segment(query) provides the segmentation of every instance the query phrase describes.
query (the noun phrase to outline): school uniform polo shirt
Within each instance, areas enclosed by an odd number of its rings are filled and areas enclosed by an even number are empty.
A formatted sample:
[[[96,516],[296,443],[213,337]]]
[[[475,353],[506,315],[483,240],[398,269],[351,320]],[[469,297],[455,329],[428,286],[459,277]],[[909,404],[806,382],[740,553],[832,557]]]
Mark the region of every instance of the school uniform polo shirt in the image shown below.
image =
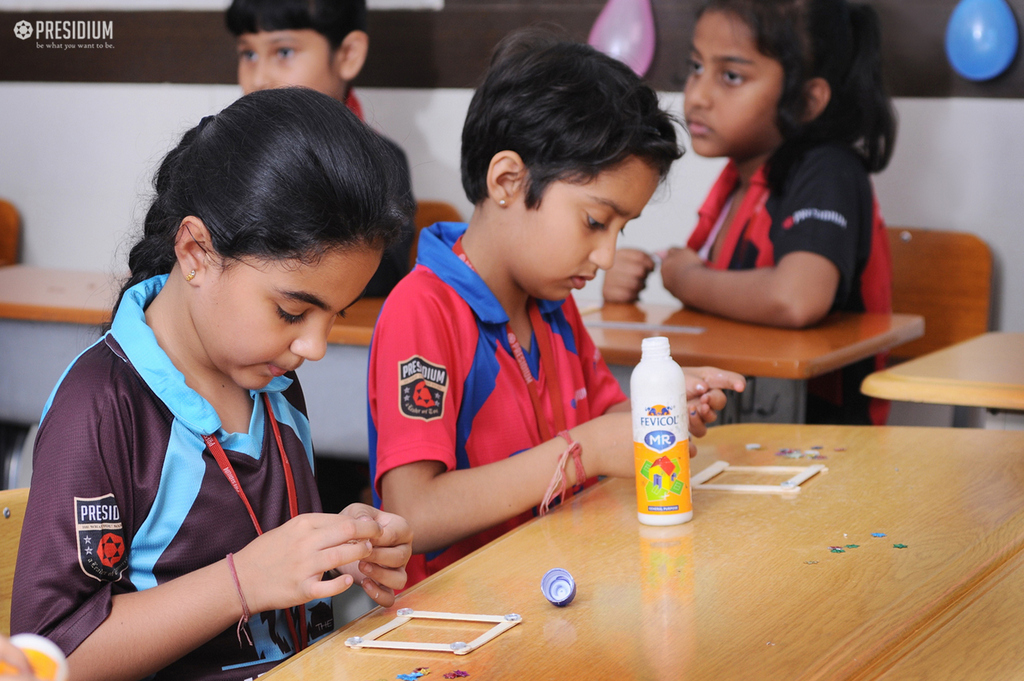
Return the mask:
[[[790,170],[782,192],[769,191],[766,166],[759,169],[751,179],[751,185],[735,215],[733,224],[740,227],[731,229],[710,267],[717,269],[740,270],[774,266],[783,256],[800,251],[815,253],[831,261],[839,270],[840,278],[831,311],[891,313],[891,259],[886,231],[868,175],[859,157],[847,147],[827,144],[810,149]],[[812,380],[809,386],[812,399],[808,404],[808,422],[866,424],[884,424],[888,413],[888,401],[872,400],[859,392],[864,376],[884,366],[884,354]],[[740,179],[734,163],[730,161],[719,177],[699,211],[699,221],[687,244],[697,252],[712,237],[713,227],[726,207]]]
[[[160,347],[145,320],[145,308],[165,284],[166,275],[137,284],[125,294],[109,332],[77,358],[65,372],[46,405],[35,445],[33,476],[15,574],[12,605],[12,633],[30,632],[49,637],[68,655],[110,615],[112,596],[154,587],[240,551],[258,536],[247,510],[205,446],[202,434],[216,434],[265,532],[290,519],[281,455],[261,395],[268,393],[293,470],[300,513],[321,510],[312,468],[312,445],[299,384],[284,376],[273,379],[254,399],[253,415],[247,433],[225,433],[213,406],[191,389]],[[150,678],[158,679],[251,679],[295,653],[283,610],[253,614],[240,640],[234,625]],[[308,636],[314,640],[334,629],[331,602],[327,599],[307,603]]]
[[[539,427],[527,385],[509,345],[507,328],[508,316],[479,275],[451,249],[467,227],[461,223],[439,223],[421,232],[416,268],[400,282],[384,304],[372,340],[368,382],[370,463],[376,505],[380,506],[380,479],[396,467],[423,460],[440,461],[448,471],[486,465],[541,444]],[[556,376],[547,376],[540,365],[536,337],[531,340],[527,361],[539,388],[547,423],[554,424],[548,388],[551,381],[559,382],[568,429],[585,422],[626,399],[582,323],[572,297],[562,301],[536,301],[552,338]],[[410,585],[529,519],[534,513],[528,512],[438,552],[414,556],[407,567]]]

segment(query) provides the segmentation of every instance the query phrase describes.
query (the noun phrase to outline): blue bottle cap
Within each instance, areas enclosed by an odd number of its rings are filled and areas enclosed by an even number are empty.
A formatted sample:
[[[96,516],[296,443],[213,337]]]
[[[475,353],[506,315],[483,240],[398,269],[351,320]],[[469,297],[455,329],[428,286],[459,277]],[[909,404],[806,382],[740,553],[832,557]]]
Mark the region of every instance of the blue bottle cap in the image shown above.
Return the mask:
[[[563,607],[571,603],[576,594],[576,584],[570,573],[562,568],[554,568],[545,573],[542,579],[541,588],[543,594],[554,605]]]

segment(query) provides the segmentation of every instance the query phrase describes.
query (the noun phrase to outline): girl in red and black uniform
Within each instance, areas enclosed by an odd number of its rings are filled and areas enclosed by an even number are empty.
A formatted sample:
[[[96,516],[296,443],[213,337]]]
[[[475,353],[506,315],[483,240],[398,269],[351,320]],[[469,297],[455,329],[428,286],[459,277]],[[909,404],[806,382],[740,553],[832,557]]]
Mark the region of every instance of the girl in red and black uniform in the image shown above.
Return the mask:
[[[832,311],[891,312],[891,267],[887,238],[868,175],[884,169],[892,153],[896,120],[881,80],[879,23],[872,8],[839,0],[710,0],[700,9],[694,35],[683,108],[695,151],[705,157],[726,157],[730,160],[699,211],[699,221],[685,248],[668,249],[660,266],[665,288],[691,307],[747,322],[793,328],[813,326]],[[860,381],[883,361],[878,356],[809,382],[808,422],[884,424],[889,406],[860,395]],[[614,303],[635,301],[656,259],[642,251],[622,249],[604,282],[604,298]]]

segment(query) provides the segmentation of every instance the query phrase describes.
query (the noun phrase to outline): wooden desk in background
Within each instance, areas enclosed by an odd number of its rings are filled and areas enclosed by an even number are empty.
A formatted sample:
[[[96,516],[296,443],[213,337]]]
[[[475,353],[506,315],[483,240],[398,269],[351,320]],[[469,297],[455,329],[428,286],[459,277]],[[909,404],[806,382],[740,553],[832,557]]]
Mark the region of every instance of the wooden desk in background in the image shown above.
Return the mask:
[[[669,337],[673,358],[683,366],[712,365],[750,376],[790,380],[792,410],[781,413],[784,422],[804,422],[806,380],[849,365],[919,337],[924,333],[924,320],[917,315],[832,313],[818,326],[807,329],[795,330],[749,324],[672,306],[641,304],[637,305],[607,304],[598,310],[582,316],[595,342],[609,364],[631,366],[639,362],[641,342],[644,337],[663,335]]]
[[[903,401],[1005,410],[1024,411],[1024,333],[1001,333],[993,332],[982,335],[869,375],[862,384],[862,391],[870,396]]]
[[[694,494],[694,521],[675,530],[644,528],[638,524],[632,480],[607,480],[547,516],[533,520],[401,594],[392,609],[376,609],[267,674],[266,680],[362,681],[395,677],[426,665],[435,679],[456,668],[493,681],[548,678],[692,680],[753,679],[872,679],[898,661],[913,662],[915,651],[931,640],[920,636],[958,611],[978,614],[967,627],[949,630],[959,647],[1020,658],[1015,609],[1011,618],[987,619],[1000,604],[984,597],[1002,567],[1024,558],[1024,432],[945,429],[746,424],[713,428],[701,442],[691,470],[697,472],[716,460],[749,465],[827,464],[829,470],[808,480],[794,497],[702,491]],[[397,609],[522,616],[522,623],[467,655],[347,648],[344,641],[391,621]],[[471,640],[481,629],[412,621],[385,638],[426,641]],[[553,566],[567,569],[577,581],[577,596],[567,608],[555,608],[540,593],[540,577]],[[824,461],[791,460],[775,455],[780,448],[808,449],[820,445]],[[961,664],[958,679],[989,679],[992,675]],[[755,441],[763,447],[756,452],[745,447]]]
[[[120,282],[117,277],[104,273],[50,269],[18,265],[0,268],[0,423],[22,430],[37,422],[54,386],[72,360],[100,337],[102,324],[107,323]],[[367,349],[382,299],[363,299],[351,307],[344,318],[338,318],[330,335],[327,354],[322,361],[305,363],[298,371],[307,402],[317,454],[364,460],[367,455],[366,392]]]

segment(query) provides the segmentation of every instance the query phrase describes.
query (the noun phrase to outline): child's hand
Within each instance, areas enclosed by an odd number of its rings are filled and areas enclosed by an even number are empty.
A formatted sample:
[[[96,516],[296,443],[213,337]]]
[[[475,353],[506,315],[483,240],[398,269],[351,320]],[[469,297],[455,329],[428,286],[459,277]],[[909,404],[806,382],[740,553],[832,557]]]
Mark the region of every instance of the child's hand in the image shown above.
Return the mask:
[[[354,518],[368,517],[378,523],[382,530],[381,536],[372,541],[373,547],[371,554],[357,564],[346,566],[343,570],[359,582],[367,594],[376,602],[385,607],[391,606],[395,599],[395,590],[404,587],[407,578],[405,567],[412,553],[411,544],[413,535],[409,524],[403,517],[362,504],[350,504],[341,513]]]
[[[667,250],[662,258],[661,271],[664,287],[671,291],[675,291],[675,280],[687,269],[694,267],[703,267],[705,263],[693,249],[687,248],[674,248]]]
[[[712,367],[684,367],[684,373],[686,378],[687,404],[689,415],[689,433],[695,437],[703,437],[706,433],[708,424],[717,420],[717,411],[723,409],[726,403],[726,396],[722,391],[726,389],[742,392],[745,387],[745,378],[737,373]]]
[[[637,301],[640,291],[646,286],[646,278],[655,269],[655,261],[651,256],[641,250],[633,249],[620,249],[616,251],[613,265],[605,274],[602,293],[605,302],[618,303],[631,303]]]
[[[34,681],[35,679],[28,661],[24,653],[4,636],[0,636],[0,676],[6,681]]]
[[[352,575],[344,574],[324,581],[324,574],[343,565],[368,558],[373,553],[373,543],[381,540],[386,532],[369,514],[356,518],[345,515],[307,513],[298,516],[258,537],[236,554],[234,560],[239,581],[251,613],[291,607],[316,599],[331,597],[347,589],[353,582]]]

